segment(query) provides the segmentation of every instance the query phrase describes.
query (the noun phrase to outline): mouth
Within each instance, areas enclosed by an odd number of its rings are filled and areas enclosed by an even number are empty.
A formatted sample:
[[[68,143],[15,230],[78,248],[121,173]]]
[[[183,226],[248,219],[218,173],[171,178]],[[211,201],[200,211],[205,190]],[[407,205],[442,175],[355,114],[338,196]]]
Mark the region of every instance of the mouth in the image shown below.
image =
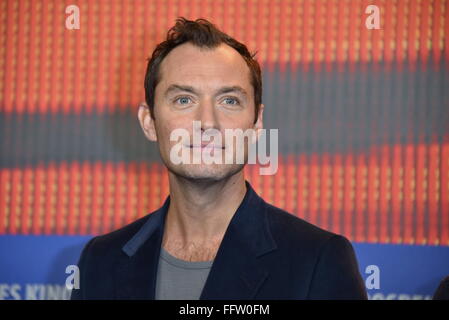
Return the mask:
[[[192,149],[196,148],[207,149],[215,149],[222,150],[226,148],[224,146],[214,145],[207,144],[195,145],[191,144],[191,145],[187,146]]]

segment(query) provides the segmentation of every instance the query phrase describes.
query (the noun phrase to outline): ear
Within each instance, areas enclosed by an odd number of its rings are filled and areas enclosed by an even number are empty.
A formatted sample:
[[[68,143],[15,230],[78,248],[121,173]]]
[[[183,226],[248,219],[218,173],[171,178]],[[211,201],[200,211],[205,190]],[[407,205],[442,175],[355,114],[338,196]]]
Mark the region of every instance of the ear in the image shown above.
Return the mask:
[[[263,117],[264,105],[262,104],[260,104],[259,108],[258,115],[257,119],[253,127],[256,132],[256,136],[253,138],[255,138],[253,142],[254,143],[258,140],[262,133],[263,125]]]
[[[139,105],[138,110],[138,119],[140,124],[143,131],[148,140],[153,141],[157,141],[157,135],[156,133],[154,119],[152,119],[150,112],[149,106],[145,102],[141,102]]]

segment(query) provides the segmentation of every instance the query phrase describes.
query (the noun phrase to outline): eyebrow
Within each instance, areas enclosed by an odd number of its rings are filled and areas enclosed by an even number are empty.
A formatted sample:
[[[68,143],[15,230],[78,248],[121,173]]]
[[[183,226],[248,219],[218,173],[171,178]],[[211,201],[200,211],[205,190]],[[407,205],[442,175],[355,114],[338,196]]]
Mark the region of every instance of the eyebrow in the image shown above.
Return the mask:
[[[193,87],[189,86],[174,84],[173,84],[169,86],[165,92],[165,96],[167,96],[171,93],[177,91],[184,91],[189,92],[195,94],[197,93],[195,89]]]
[[[169,86],[165,92],[165,96],[167,96],[171,93],[177,91],[182,91],[189,92],[193,94],[198,94],[197,90],[196,90],[191,86],[185,85],[173,84]],[[221,88],[217,91],[215,95],[219,95],[234,92],[238,93],[244,96],[245,97],[249,96],[248,95],[245,89],[239,86],[226,86]]]
[[[229,86],[227,87],[223,87],[221,88],[217,91],[216,95],[219,95],[234,92],[240,93],[242,95],[246,97],[248,95],[246,91],[246,90],[239,86]]]

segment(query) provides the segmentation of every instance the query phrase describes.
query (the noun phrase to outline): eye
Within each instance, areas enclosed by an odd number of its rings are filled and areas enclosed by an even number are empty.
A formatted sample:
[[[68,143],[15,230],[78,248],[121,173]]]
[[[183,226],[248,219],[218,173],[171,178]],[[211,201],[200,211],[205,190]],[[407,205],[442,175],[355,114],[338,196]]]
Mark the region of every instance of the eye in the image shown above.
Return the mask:
[[[191,103],[191,99],[188,97],[184,96],[182,97],[176,98],[175,101],[176,102],[182,105],[185,105]]]
[[[231,97],[227,97],[223,100],[224,104],[231,105],[238,105],[240,103],[238,99]]]

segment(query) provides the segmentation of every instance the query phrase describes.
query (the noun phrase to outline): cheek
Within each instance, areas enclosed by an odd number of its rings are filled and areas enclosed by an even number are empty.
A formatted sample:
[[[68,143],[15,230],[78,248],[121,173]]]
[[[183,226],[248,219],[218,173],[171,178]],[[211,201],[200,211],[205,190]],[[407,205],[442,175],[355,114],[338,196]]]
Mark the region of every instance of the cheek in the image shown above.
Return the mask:
[[[163,125],[158,126],[157,131],[158,132],[158,136],[161,138],[161,142],[164,143],[169,140],[172,129],[168,126],[163,124]]]
[[[177,129],[183,128],[190,132],[191,132],[191,127],[192,125],[190,123],[190,127],[186,125],[185,121],[176,121],[173,119],[166,119],[163,121],[161,121],[161,124],[157,125],[156,128],[158,136],[159,143],[163,146],[167,147],[178,142],[174,141],[170,141],[170,138],[173,132]]]
[[[243,114],[232,118],[228,120],[225,127],[228,128],[235,128],[246,129],[251,128],[253,127],[254,119],[254,114],[251,112],[245,112],[244,116]]]
[[[233,126],[236,127],[240,126],[242,128],[248,128],[252,127],[255,119],[255,111],[254,104],[255,103],[251,102],[246,105],[244,110],[237,115],[234,119],[235,123]]]

